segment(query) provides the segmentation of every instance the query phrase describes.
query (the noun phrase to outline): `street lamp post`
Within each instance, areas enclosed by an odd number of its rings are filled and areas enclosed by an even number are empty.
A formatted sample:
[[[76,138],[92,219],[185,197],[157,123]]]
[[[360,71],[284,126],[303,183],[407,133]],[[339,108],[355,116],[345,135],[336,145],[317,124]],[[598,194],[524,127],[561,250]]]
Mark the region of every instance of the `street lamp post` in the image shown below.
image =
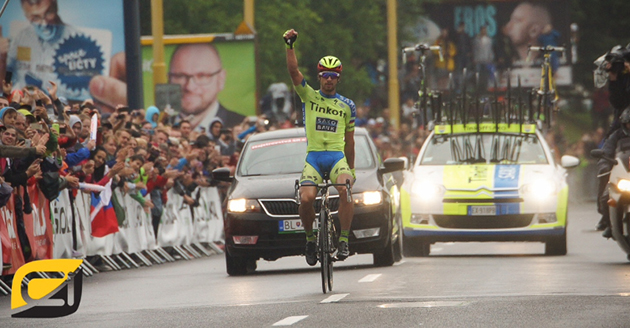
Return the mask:
[[[397,62],[399,48],[397,38],[397,0],[387,0],[387,14],[388,36],[388,61],[389,73],[388,86],[389,91],[388,95],[391,124],[398,130],[400,123],[399,85],[398,78],[398,60]]]

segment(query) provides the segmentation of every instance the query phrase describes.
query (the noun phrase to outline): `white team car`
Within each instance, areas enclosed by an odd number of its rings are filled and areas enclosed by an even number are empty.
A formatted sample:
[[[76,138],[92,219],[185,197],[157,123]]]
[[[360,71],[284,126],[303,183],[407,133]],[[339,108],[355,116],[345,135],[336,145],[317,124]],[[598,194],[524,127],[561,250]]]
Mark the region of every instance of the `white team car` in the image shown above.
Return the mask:
[[[401,191],[401,204],[404,247],[406,256],[429,256],[431,243],[438,242],[473,241],[532,241],[545,242],[545,255],[566,255],[566,238],[568,191],[566,168],[575,167],[580,161],[574,156],[562,156],[561,163],[557,164],[547,143],[535,124],[510,124],[480,123],[478,127],[474,124],[437,125],[424,144],[414,165],[404,173],[404,181]]]

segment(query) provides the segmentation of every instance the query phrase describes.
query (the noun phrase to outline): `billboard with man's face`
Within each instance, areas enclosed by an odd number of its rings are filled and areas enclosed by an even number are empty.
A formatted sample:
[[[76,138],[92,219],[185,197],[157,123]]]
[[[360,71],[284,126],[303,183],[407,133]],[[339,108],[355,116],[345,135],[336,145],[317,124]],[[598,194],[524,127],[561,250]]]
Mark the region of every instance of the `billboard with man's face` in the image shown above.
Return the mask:
[[[448,29],[450,38],[456,45],[461,44],[458,30],[462,31],[471,41],[479,34],[482,26],[486,27],[488,36],[492,39],[492,50],[495,58],[494,63],[499,71],[511,68],[513,81],[517,75],[520,75],[525,86],[535,86],[540,80],[540,70],[541,56],[537,53],[531,53],[528,59],[528,46],[543,46],[547,45],[562,46],[567,47],[566,56],[557,60],[559,65],[556,75],[556,81],[558,85],[568,85],[572,83],[570,60],[570,31],[569,8],[567,0],[527,1],[514,0],[504,1],[451,1],[427,5],[429,16],[416,29],[420,31],[417,35],[426,42],[432,42],[437,39],[442,29]],[[462,55],[461,49],[457,49],[458,55]],[[469,53],[475,50],[469,48]]]
[[[109,105],[115,102],[126,102],[125,69],[124,51],[125,47],[123,9],[123,0],[98,1],[94,0],[15,0],[10,2],[0,21],[0,78],[4,78],[7,71],[12,72],[12,81],[14,88],[22,88],[28,85],[37,87],[45,90],[51,86],[50,80],[58,85],[57,96],[77,101],[93,98]],[[119,90],[121,94],[113,94],[112,89]]]
[[[209,125],[216,118],[220,118],[225,128],[240,124],[246,116],[256,115],[256,78],[254,35],[218,34],[216,35],[195,35],[179,37],[166,37],[164,41],[165,45],[165,61],[169,84],[181,87],[181,102],[175,98],[171,106],[177,114],[175,120],[187,119],[195,129],[209,131]],[[152,44],[150,38],[143,38],[142,43],[144,94],[144,102],[146,106],[157,104],[154,97],[152,66],[153,62]]]

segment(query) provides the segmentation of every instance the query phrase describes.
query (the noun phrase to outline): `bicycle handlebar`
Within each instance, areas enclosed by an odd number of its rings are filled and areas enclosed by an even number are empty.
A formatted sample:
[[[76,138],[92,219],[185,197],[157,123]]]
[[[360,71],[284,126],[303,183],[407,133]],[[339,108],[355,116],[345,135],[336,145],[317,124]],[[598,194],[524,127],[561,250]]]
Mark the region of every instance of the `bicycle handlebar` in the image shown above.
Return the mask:
[[[548,45],[543,47],[539,46],[529,46],[528,48],[528,52],[526,60],[526,62],[530,62],[530,53],[533,51],[541,52],[545,54],[556,52],[560,52],[563,58],[565,53],[566,49],[565,47],[560,47],[552,46]]]
[[[402,49],[403,55],[403,63],[406,63],[406,53],[411,52],[417,51],[422,53],[423,54],[428,51],[438,51],[439,55],[440,61],[444,61],[442,50],[441,46],[437,45],[430,45],[426,43],[422,43],[418,44],[414,45],[416,46],[409,47],[405,47]]]

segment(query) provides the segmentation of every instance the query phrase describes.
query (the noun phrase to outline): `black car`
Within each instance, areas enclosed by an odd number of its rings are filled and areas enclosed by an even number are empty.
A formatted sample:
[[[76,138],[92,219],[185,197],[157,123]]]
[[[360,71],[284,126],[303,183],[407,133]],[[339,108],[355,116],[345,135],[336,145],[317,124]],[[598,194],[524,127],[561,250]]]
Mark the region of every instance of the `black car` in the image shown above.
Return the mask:
[[[305,248],[305,236],[298,213],[298,207],[295,197],[295,180],[300,178],[306,156],[306,141],[304,128],[292,128],[261,133],[251,136],[245,144],[233,178],[228,169],[218,169],[213,172],[214,179],[233,182],[227,194],[227,209],[224,215],[226,269],[229,275],[239,275],[254,271],[257,259],[274,260],[286,256],[303,255]],[[389,266],[402,257],[401,219],[399,207],[399,193],[391,172],[403,170],[404,160],[394,158],[381,162],[374,144],[365,129],[357,128],[355,132],[355,164],[357,180],[352,190],[355,207],[349,243],[351,253],[372,253],[376,266]],[[331,203],[335,223],[339,224],[337,214],[339,198],[335,189],[331,188]],[[315,201],[316,213],[320,204]]]

